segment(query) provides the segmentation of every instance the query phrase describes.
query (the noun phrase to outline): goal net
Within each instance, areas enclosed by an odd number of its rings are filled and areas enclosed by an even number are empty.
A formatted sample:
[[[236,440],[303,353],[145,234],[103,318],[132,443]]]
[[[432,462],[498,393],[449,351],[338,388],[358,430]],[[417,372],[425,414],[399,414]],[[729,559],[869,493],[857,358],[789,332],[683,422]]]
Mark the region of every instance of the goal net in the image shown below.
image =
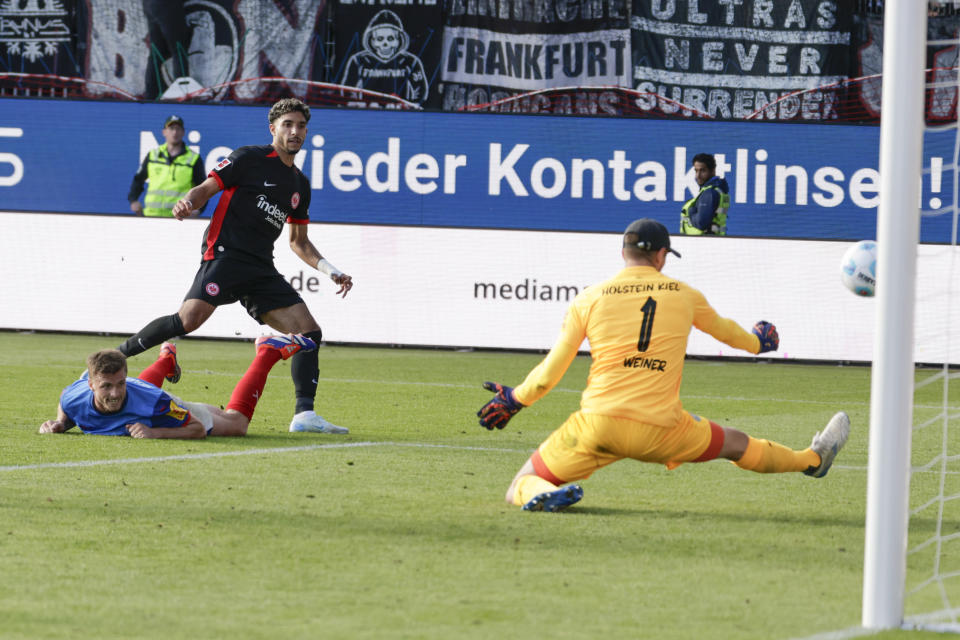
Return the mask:
[[[952,119],[940,118],[940,125],[928,112],[924,132],[924,166],[922,171],[921,224],[948,221],[952,231],[950,245],[919,247],[916,313],[923,314],[925,300],[937,299],[946,302],[947,313],[935,323],[936,330],[916,337],[918,362],[924,362],[924,351],[939,352],[943,361],[938,367],[918,368],[915,377],[905,590],[904,626],[960,632],[960,395],[957,350],[960,346],[960,265],[958,253],[958,155],[960,140],[957,113],[957,99],[960,82],[957,53],[960,43],[956,31],[950,40],[932,41],[928,45],[950,46],[953,58],[951,67],[937,69],[925,85],[927,96],[937,96],[941,114],[952,111]]]

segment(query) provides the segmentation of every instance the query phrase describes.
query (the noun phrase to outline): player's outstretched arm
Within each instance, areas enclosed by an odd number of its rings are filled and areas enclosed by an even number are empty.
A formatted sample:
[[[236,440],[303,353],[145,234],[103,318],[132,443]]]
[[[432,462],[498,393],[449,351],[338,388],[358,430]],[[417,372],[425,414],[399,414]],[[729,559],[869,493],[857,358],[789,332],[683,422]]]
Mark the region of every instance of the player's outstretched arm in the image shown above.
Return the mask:
[[[290,224],[290,245],[293,252],[307,264],[330,277],[331,281],[340,286],[336,294],[345,297],[353,287],[352,277],[342,272],[324,258],[309,238],[306,224]]]
[[[734,348],[756,354],[777,350],[779,343],[776,327],[771,323],[764,321],[759,322],[753,327],[752,331],[748,331],[733,320],[720,316],[706,300],[699,291],[691,289],[691,295],[695,296],[694,326],[718,340]]]
[[[483,406],[477,413],[480,424],[489,430],[494,428],[503,429],[512,417],[524,407],[514,396],[513,388],[489,381],[482,384],[484,388],[495,393],[494,397]]]

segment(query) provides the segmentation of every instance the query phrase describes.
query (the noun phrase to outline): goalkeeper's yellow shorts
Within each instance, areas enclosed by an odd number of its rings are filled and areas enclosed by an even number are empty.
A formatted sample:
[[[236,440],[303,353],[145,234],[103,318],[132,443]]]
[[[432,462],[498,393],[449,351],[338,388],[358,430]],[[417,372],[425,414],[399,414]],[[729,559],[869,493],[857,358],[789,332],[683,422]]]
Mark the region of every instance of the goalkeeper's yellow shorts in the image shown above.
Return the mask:
[[[594,471],[624,458],[663,464],[671,469],[685,462],[700,462],[715,459],[723,445],[724,435],[722,427],[704,418],[682,411],[679,423],[673,427],[662,427],[625,419],[576,411],[542,443],[532,458],[537,475],[555,484],[559,484],[588,478]]]

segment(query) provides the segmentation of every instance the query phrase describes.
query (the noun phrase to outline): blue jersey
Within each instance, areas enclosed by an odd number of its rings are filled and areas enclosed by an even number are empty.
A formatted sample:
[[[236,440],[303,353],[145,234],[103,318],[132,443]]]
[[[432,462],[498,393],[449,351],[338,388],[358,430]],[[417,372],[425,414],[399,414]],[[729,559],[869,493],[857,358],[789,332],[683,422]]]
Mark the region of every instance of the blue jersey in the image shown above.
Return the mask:
[[[123,406],[118,412],[106,414],[97,410],[94,405],[94,395],[88,384],[86,372],[82,377],[64,390],[60,398],[60,406],[67,417],[88,434],[128,436],[125,425],[138,422],[153,428],[167,428],[184,426],[190,419],[190,413],[168,394],[156,386],[136,378],[126,377],[126,398]]]

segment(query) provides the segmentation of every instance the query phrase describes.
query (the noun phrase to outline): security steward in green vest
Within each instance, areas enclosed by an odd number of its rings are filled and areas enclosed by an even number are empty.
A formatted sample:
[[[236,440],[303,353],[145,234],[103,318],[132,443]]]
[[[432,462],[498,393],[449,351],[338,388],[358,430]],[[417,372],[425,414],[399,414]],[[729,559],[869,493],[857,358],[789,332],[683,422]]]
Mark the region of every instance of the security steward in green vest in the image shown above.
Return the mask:
[[[179,116],[173,115],[166,119],[162,132],[166,143],[150,151],[144,158],[138,171],[133,179],[128,196],[131,211],[136,214],[151,217],[172,217],[172,209],[174,204],[185,196],[190,189],[204,181],[205,177],[203,163],[199,155],[186,147],[183,141],[184,133],[184,122]],[[144,182],[148,182],[143,204],[138,200],[144,189]]]
[[[687,201],[681,211],[680,233],[688,235],[726,235],[727,214],[730,206],[729,185],[725,179],[716,176],[716,162],[713,155],[701,153],[693,157],[693,166],[697,183],[700,187],[699,193],[693,198]]]

